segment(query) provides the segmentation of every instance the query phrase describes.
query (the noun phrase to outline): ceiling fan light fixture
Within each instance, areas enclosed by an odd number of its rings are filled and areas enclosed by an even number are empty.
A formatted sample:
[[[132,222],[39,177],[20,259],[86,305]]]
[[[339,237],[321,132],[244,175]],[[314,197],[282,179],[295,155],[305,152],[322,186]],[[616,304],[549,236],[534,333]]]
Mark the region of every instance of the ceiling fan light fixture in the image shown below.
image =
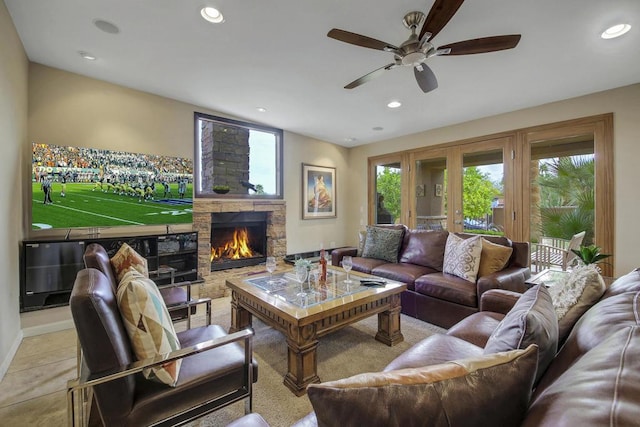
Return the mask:
[[[221,12],[217,9],[213,7],[208,6],[201,9],[201,16],[209,22],[214,23],[220,23],[224,22],[224,17]]]
[[[611,39],[619,37],[625,34],[631,29],[631,25],[627,24],[618,24],[612,26],[607,29],[601,34],[601,38],[606,39]]]
[[[399,108],[402,104],[400,101],[394,100],[395,101],[390,101],[387,105],[388,108],[393,109]]]

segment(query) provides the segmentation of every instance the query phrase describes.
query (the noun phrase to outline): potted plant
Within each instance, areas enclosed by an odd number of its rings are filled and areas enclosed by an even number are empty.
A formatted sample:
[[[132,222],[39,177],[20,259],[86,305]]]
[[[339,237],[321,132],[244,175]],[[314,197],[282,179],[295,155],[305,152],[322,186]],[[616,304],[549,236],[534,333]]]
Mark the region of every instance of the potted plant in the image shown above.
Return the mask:
[[[214,185],[213,188],[212,188],[215,193],[220,194],[225,194],[229,192],[230,191],[230,187],[226,185]]]
[[[584,265],[598,264],[601,261],[611,256],[610,254],[604,254],[600,252],[601,248],[597,246],[592,244],[587,246],[582,246],[578,249],[572,249],[572,251]]]

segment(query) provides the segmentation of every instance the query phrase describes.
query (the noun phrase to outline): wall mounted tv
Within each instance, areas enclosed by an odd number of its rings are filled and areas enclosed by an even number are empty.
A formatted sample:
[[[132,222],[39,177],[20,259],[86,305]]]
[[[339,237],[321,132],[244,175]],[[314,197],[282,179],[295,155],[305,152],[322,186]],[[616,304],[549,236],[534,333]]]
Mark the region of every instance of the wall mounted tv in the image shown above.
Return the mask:
[[[32,147],[32,200],[31,221],[33,230],[60,228],[70,229],[79,227],[96,228],[102,227],[179,224],[192,222],[193,161],[185,158],[78,147],[53,145],[33,142]]]

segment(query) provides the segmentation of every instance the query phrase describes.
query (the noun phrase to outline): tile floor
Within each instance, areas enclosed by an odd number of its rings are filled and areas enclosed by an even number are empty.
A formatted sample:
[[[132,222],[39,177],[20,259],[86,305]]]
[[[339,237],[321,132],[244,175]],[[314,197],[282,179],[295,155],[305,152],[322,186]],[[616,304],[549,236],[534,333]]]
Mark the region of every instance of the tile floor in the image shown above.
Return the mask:
[[[7,372],[0,383],[0,426],[4,427],[23,426],[54,427],[67,425],[67,412],[66,389],[67,381],[76,378],[76,334],[74,329],[60,331],[31,337],[23,339]],[[202,326],[205,322],[205,315],[198,313],[192,319],[192,326]],[[186,322],[175,323],[177,332],[186,328]],[[217,306],[229,301],[216,301],[211,305],[218,310],[223,308]]]

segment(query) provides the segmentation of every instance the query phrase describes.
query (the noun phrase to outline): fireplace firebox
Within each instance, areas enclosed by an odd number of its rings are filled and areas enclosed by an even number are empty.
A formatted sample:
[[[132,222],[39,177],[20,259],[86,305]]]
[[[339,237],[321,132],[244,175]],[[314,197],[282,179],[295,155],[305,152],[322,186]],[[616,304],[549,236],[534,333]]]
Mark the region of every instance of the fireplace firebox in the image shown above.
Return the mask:
[[[231,268],[255,265],[265,262],[267,254],[267,212],[230,212],[226,213],[211,213],[211,272]]]

